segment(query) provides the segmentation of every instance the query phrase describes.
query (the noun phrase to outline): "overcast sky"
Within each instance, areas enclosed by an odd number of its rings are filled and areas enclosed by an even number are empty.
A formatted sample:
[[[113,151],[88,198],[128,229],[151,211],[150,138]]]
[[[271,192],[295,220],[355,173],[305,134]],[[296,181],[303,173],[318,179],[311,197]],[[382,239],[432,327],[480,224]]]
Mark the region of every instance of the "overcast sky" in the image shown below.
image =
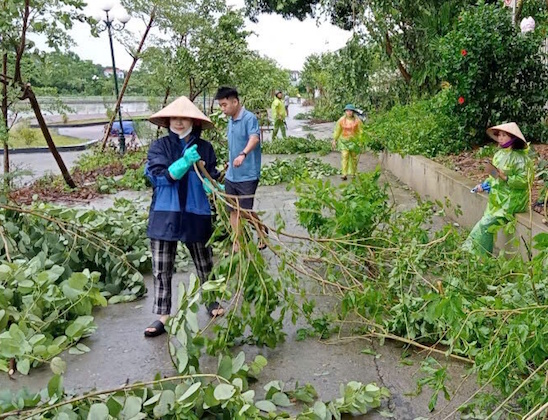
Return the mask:
[[[326,22],[321,23],[319,27],[314,19],[308,19],[302,22],[295,19],[286,20],[277,15],[261,15],[257,24],[247,21],[247,29],[256,33],[248,38],[250,48],[277,61],[284,68],[292,70],[301,70],[306,57],[310,54],[336,50],[344,46],[350,36],[350,32],[342,30]],[[106,66],[111,66],[111,62],[108,38],[106,32],[101,33],[99,38],[91,37],[88,25],[77,23],[71,34],[77,44],[72,48],[82,59],[88,59]],[[128,70],[132,60],[125,50],[115,40],[115,55],[117,67]],[[104,0],[88,0],[87,13],[93,16],[102,13],[101,8]],[[144,29],[144,23],[136,21],[130,21],[126,27],[139,37]],[[243,8],[244,0],[228,0],[228,4]],[[112,0],[116,5],[112,11],[114,15],[122,12],[119,8],[118,0]]]

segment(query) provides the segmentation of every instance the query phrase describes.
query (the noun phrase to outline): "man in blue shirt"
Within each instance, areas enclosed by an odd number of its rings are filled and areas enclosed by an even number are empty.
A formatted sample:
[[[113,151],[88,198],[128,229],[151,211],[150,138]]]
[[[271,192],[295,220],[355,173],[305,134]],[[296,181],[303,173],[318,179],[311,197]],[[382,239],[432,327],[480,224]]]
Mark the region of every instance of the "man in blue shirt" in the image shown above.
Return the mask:
[[[223,113],[229,117],[227,138],[229,149],[228,169],[225,179],[226,194],[243,197],[237,199],[236,205],[228,205],[231,226],[236,233],[237,239],[234,244],[234,251],[239,251],[239,220],[241,216],[251,220],[253,224],[261,227],[260,237],[267,232],[257,215],[252,212],[254,197],[259,181],[261,165],[261,148],[259,136],[260,132],[258,121],[255,115],[243,107],[240,102],[237,90],[230,87],[220,87],[215,97]],[[267,248],[262,239],[259,243],[259,249]]]

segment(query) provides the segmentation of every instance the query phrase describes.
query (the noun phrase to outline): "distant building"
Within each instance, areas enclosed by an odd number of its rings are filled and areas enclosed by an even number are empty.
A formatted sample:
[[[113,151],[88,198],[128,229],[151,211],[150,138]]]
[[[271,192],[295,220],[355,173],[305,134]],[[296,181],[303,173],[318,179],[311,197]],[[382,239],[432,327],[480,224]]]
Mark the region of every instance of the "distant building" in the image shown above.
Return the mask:
[[[112,67],[108,67],[104,69],[103,73],[105,77],[111,77],[113,74],[113,69]],[[125,72],[122,70],[118,68],[116,70],[117,78],[122,79],[125,77]]]
[[[301,75],[301,72],[297,70],[290,70],[289,72],[291,84],[295,85],[299,84]]]

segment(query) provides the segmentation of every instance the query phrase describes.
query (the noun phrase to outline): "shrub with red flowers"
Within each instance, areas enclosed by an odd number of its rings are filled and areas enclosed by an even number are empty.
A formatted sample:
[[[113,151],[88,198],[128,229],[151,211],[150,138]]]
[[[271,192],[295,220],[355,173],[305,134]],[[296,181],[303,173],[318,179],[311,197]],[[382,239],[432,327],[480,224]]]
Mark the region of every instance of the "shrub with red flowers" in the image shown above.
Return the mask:
[[[489,126],[509,121],[517,122],[528,140],[548,142],[548,133],[541,120],[547,115],[543,108],[548,97],[548,67],[543,62],[540,46],[544,38],[541,33],[537,31],[523,35],[519,33],[519,28],[512,27],[510,10],[499,5],[487,5],[481,3],[462,13],[453,30],[440,40],[440,59],[441,78],[451,84],[452,98],[449,94],[444,112],[456,118],[459,126],[457,138],[469,145],[482,143],[488,140],[484,132]]]

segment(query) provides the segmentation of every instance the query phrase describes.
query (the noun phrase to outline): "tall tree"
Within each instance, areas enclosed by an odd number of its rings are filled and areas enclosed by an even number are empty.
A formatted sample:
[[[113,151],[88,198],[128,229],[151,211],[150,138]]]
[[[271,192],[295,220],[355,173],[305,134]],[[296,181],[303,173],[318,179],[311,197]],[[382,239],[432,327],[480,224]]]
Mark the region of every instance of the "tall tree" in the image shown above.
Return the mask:
[[[330,0],[246,0],[246,12],[253,19],[260,13],[277,13],[287,17],[302,19],[308,16],[318,17],[322,15],[328,17],[332,23],[346,30],[352,30],[382,47],[388,60],[406,82],[422,88],[429,89],[437,85],[437,71],[435,55],[435,40],[449,32],[456,18],[462,10],[475,4],[478,0],[448,0],[441,2],[437,0],[371,0],[366,2],[362,0],[334,1]]]
[[[232,80],[234,65],[248,54],[246,39],[248,33],[244,29],[244,20],[241,13],[227,8],[224,2],[215,0],[178,0],[173,2],[165,2],[158,4],[157,17],[157,26],[160,32],[143,53],[143,61],[140,68],[137,82],[138,86],[146,86],[149,91],[164,98],[164,104],[171,95],[187,94],[192,101],[209,87]]]
[[[13,59],[13,66],[3,65],[0,81],[3,85],[2,96],[2,103],[6,105],[8,118],[2,118],[6,134],[9,129],[8,121],[9,115],[9,109],[15,105],[17,101],[23,101],[28,99],[39,123],[46,141],[58,165],[65,180],[69,186],[76,187],[54,144],[31,86],[28,82],[27,76],[23,71],[23,62],[32,44],[27,37],[31,34],[45,37],[49,46],[53,48],[60,48],[67,47],[72,43],[67,31],[72,28],[73,21],[86,21],[85,16],[81,13],[86,3],[82,0],[3,0],[3,12],[0,16],[0,54],[8,60]],[[4,137],[4,149],[8,148],[7,133]],[[4,171],[9,170],[9,164],[4,163]]]

